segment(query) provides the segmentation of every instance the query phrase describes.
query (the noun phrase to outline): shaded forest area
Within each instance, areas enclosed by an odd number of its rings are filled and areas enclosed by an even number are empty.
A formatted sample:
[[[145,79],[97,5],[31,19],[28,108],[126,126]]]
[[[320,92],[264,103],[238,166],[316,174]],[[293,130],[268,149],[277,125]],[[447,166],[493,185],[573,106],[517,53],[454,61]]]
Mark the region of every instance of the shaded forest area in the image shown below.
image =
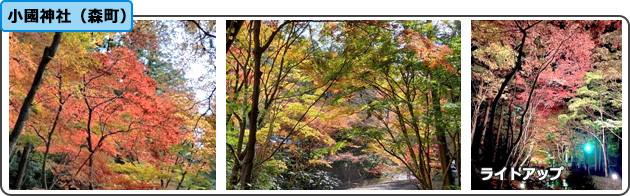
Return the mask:
[[[472,21],[472,155],[472,189],[609,189],[597,185],[598,178],[621,189],[622,147],[622,21],[512,21]],[[565,167],[561,177],[554,181],[524,181],[520,178],[514,181],[500,181],[496,177],[489,181],[482,181],[480,171],[482,167],[492,167],[495,173],[505,167],[535,167],[541,169],[553,167]]]
[[[214,82],[212,78],[190,80],[185,73],[200,65],[210,74],[214,74],[214,21],[134,21],[133,31],[124,33],[33,33],[10,33],[9,89],[10,149],[10,165],[9,176],[11,189],[41,189],[46,190],[71,189],[215,189],[215,146]],[[207,98],[199,98],[200,93]]]
[[[394,174],[408,175],[413,189],[459,189],[460,183],[460,110],[461,38],[459,21],[227,21],[227,176],[227,189],[286,189],[290,190],[313,189],[350,189],[353,184]]]

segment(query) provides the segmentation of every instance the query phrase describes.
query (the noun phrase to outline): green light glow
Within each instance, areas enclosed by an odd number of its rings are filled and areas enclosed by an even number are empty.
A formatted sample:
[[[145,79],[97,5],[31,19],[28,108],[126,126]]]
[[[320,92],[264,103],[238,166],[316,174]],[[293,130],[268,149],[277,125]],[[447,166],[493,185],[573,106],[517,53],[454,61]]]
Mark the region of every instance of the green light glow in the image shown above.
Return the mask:
[[[584,147],[584,150],[586,153],[590,153],[592,150],[592,148],[590,144],[586,144]]]

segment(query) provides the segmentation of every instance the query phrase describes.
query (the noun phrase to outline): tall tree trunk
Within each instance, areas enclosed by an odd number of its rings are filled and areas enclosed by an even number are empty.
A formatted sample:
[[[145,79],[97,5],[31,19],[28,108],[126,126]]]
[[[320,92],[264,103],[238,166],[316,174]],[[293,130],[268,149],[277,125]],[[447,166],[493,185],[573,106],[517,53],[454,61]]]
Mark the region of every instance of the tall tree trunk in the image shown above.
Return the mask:
[[[23,102],[17,119],[14,127],[9,137],[9,151],[12,155],[15,146],[22,132],[26,122],[30,115],[30,108],[37,92],[39,90],[43,77],[43,75],[49,62],[53,59],[58,49],[62,35],[62,32],[56,32],[53,38],[52,44],[44,49],[43,55],[37,70],[32,84],[28,93]]]
[[[246,190],[251,189],[251,180],[255,155],[255,151],[257,127],[259,123],[258,119],[259,113],[260,88],[261,78],[263,73],[261,71],[262,55],[271,44],[275,37],[285,25],[291,23],[291,21],[286,21],[281,24],[271,33],[266,41],[262,44],[260,38],[262,25],[260,20],[253,21],[253,35],[254,47],[253,51],[254,61],[253,73],[254,72],[253,82],[252,103],[250,112],[248,113],[249,123],[249,130],[248,139],[244,153],[244,156],[241,170],[240,185]]]
[[[602,156],[603,161],[603,165],[605,174],[604,177],[608,177],[609,174],[608,167],[607,155],[606,148],[605,140],[603,140],[602,148],[602,152],[603,158]]]
[[[239,172],[242,168],[242,164],[238,161],[244,159],[244,155],[245,155],[242,150],[243,143],[244,139],[244,135],[247,128],[246,119],[248,118],[236,118],[239,119],[239,129],[240,127],[238,142],[236,152],[234,152],[234,165],[232,168],[232,174],[229,180],[230,184],[230,185],[234,186],[238,185],[239,181]]]
[[[608,177],[608,167],[607,156],[606,139],[607,141],[606,135],[606,131],[604,127],[601,127],[602,135],[602,140],[601,144],[603,159],[604,159],[603,163],[604,171],[605,172],[604,177]],[[600,116],[600,121],[604,122],[603,111],[599,110]],[[600,105],[600,108],[603,108],[603,105]],[[601,96],[600,95],[600,100],[603,100]],[[600,101],[600,104],[604,102]]]
[[[507,161],[506,154],[508,153],[507,150],[513,139],[513,122],[514,116],[512,115],[513,113],[511,105],[508,108],[508,120],[507,124],[508,128],[506,135],[507,135],[506,142],[504,142],[501,154],[502,155],[500,159],[502,163],[506,161]],[[502,166],[499,165],[498,163],[496,166],[495,164],[495,169],[497,169]]]
[[[94,170],[93,165],[93,159],[91,155],[89,158],[88,168],[89,166],[89,176],[88,174],[89,180],[88,178],[89,184],[89,190],[94,190],[95,186],[94,188],[93,179],[94,181],[93,174]]]
[[[601,171],[600,162],[601,153],[600,153],[601,142],[600,141],[600,146],[594,146],[595,149],[593,150],[595,154],[594,165],[594,171],[599,171],[597,172]],[[596,149],[599,148],[600,148],[600,149]]]
[[[60,92],[58,93],[59,99],[59,105],[55,115],[55,120],[54,118],[53,124],[50,131],[48,133],[47,138],[45,141],[45,151],[43,155],[41,171],[42,173],[41,179],[44,189],[48,189],[46,177],[46,168],[47,160],[49,153],[52,140],[52,137],[55,131],[58,124],[65,101],[63,100],[62,91],[62,79],[60,75],[58,76],[59,82],[58,91]]]
[[[483,99],[479,98],[483,96],[484,91],[484,86],[483,81],[480,85],[477,95],[474,97],[479,99],[478,103],[474,106],[474,109],[472,119],[472,125],[471,142],[473,138],[473,137],[475,134],[478,118],[480,114],[479,113],[481,106],[483,102]]]
[[[187,175],[187,171],[184,171],[180,180],[176,188],[176,190],[179,190],[180,189],[182,185],[186,175]]]
[[[496,110],[497,105],[500,99],[503,94],[506,87],[514,76],[516,72],[522,69],[522,59],[524,55],[523,49],[524,47],[524,43],[527,37],[527,33],[526,29],[521,29],[522,37],[521,42],[519,46],[517,59],[515,65],[509,73],[505,78],[491,104],[490,115],[490,121],[486,126],[489,131],[487,132],[492,133],[494,122],[494,117]],[[476,131],[474,137],[471,148],[473,153],[472,152],[471,157],[475,163],[475,165],[479,166],[476,162],[480,160],[479,153],[476,153],[480,150],[482,137],[480,132]]]
[[[515,141],[513,142],[507,143],[510,145],[508,151],[509,155],[508,157],[508,161],[511,159],[513,152],[515,146],[519,145],[520,142],[522,137],[525,130],[524,127],[525,117],[530,108],[531,104],[531,99],[536,88],[537,82],[540,76],[540,74],[546,69],[542,68],[537,74],[535,78],[531,87],[525,107],[521,116],[520,122],[519,133]],[[506,160],[505,166],[509,165],[509,164]]]
[[[45,190],[48,190],[47,182],[46,177],[46,165],[47,157],[49,153],[49,143],[48,141],[46,148],[46,149],[43,156],[41,172],[42,172],[41,181]]]
[[[238,165],[238,161],[235,160],[234,162],[235,162],[234,166],[233,166],[231,171],[232,171],[231,177],[229,178],[229,182],[231,186],[235,186],[238,185],[239,181],[239,172],[242,166],[240,165]]]
[[[93,161],[92,156],[95,152],[95,148],[92,143],[92,138],[91,123],[93,115],[93,108],[91,108],[87,98],[87,96],[84,96],[85,103],[88,108],[88,114],[87,125],[86,129],[87,135],[86,140],[87,144],[87,148],[90,154],[88,158],[88,168],[89,172],[88,175],[89,189],[92,190],[94,189],[92,181],[93,167]],[[81,166],[78,171],[77,172],[81,171]]]
[[[239,126],[240,130],[239,131],[237,148],[235,152],[234,153],[234,164],[232,168],[232,171],[231,176],[229,180],[230,185],[234,186],[238,185],[239,181],[239,171],[241,170],[242,166],[242,165],[239,161],[243,159],[245,154],[242,151],[242,149],[246,127],[246,119],[248,118],[237,118],[239,121]]]
[[[258,119],[259,109],[260,83],[262,73],[260,68],[261,64],[261,59],[263,51],[261,47],[260,42],[261,21],[254,21],[254,30],[253,28],[254,36],[254,70],[252,102],[251,109],[249,113],[249,132],[248,139],[245,151],[245,155],[241,172],[241,177],[240,181],[241,185],[245,190],[249,190],[251,187],[251,181],[253,165],[253,161],[255,156],[255,152],[256,138]]]
[[[432,101],[434,116],[434,121],[436,129],[436,134],[438,141],[438,150],[439,158],[441,165],[443,179],[442,189],[446,189],[447,186],[453,185],[453,179],[452,172],[450,169],[451,161],[445,135],[445,131],[443,126],[443,122],[441,122],[442,115],[439,94],[436,88],[432,88]]]
[[[15,185],[16,183],[16,189],[21,189],[25,177],[28,164],[29,163],[31,158],[32,145],[29,141],[24,147],[18,168]]]
[[[483,146],[484,144],[484,140],[486,133],[486,132],[488,129],[487,124],[488,126],[489,117],[490,105],[486,106],[485,114],[484,118],[484,122],[482,126],[479,126],[479,129],[481,129],[481,141],[480,146]],[[479,151],[483,149],[479,149],[474,153],[481,153],[483,152]]]
[[[498,150],[501,134],[502,124],[503,120],[503,116],[504,112],[503,109],[504,105],[501,105],[499,117],[499,124],[497,130],[497,132],[495,138],[494,147],[492,151],[493,155],[492,156],[492,162],[493,164],[496,163],[496,155],[498,154]]]
[[[604,168],[604,177],[608,177],[608,168],[606,143],[606,139],[607,139],[605,136],[606,131],[604,127],[601,128],[602,134],[602,140],[601,144],[602,152],[603,165],[602,165]],[[600,110],[600,115],[603,123],[603,115]]]

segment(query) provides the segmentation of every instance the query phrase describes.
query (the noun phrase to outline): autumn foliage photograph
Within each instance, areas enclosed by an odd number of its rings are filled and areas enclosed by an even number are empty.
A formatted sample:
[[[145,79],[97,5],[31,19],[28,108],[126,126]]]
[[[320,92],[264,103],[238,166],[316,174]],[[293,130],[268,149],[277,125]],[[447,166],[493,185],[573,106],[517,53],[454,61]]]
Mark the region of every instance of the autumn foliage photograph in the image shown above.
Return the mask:
[[[340,21],[334,20],[319,20],[313,21],[291,20],[241,21],[226,21],[226,67],[227,73],[226,122],[227,190],[410,190],[461,189],[460,135],[461,103],[460,83],[461,67],[461,21],[421,20],[387,21],[365,20]]]
[[[625,152],[622,147],[622,44],[622,20],[519,20],[477,21],[473,20],[471,33],[472,75],[471,111],[472,115],[471,151],[472,189],[531,190],[622,190],[622,156]]]
[[[173,189],[180,190],[215,189],[215,143],[216,127],[215,118],[215,21],[157,21],[135,20],[132,31],[116,33],[90,32],[62,32],[55,33],[33,32],[9,32],[9,129],[10,159],[5,161],[9,162],[9,187],[13,190],[96,190]]]

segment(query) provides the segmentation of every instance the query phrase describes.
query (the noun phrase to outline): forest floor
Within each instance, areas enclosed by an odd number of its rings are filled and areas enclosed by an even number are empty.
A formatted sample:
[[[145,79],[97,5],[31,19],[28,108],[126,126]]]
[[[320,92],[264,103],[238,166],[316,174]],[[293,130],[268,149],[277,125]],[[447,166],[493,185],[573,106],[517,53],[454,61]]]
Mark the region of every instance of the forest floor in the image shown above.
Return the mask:
[[[622,188],[622,184],[620,180],[612,180],[614,179],[598,176],[592,176],[594,186],[599,190],[621,190]]]
[[[622,185],[621,180],[615,180],[610,177],[605,177],[597,175],[590,175],[583,171],[571,170],[571,174],[567,180],[568,184],[570,185],[572,189],[579,190],[622,190]]]
[[[413,177],[405,173],[390,173],[392,174],[387,174],[380,178],[374,179],[366,180],[360,183],[355,184],[352,188],[346,190],[416,190],[417,188],[413,185],[415,181]]]

